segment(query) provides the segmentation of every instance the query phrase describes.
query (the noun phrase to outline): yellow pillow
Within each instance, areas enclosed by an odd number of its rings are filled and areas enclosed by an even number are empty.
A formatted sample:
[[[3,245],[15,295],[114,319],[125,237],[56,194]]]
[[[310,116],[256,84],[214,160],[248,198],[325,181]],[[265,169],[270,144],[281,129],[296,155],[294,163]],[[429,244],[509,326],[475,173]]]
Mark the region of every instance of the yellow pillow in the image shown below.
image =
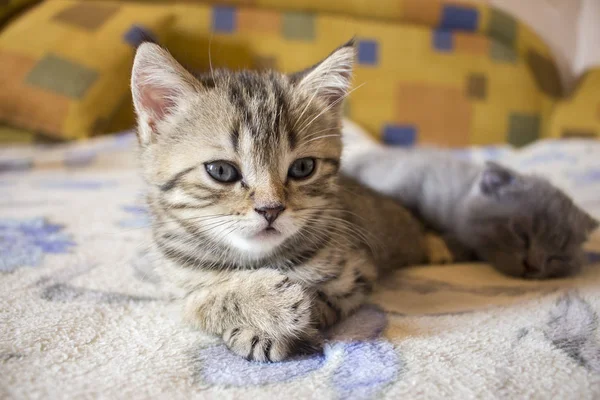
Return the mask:
[[[10,125],[35,131],[57,138],[70,139],[86,137],[106,131],[122,107],[129,107],[129,75],[135,47],[148,38],[159,40],[164,37],[171,21],[171,13],[163,6],[132,4],[102,1],[90,1],[58,0],[42,3],[15,20],[0,33],[0,121]]]
[[[40,0],[5,0],[0,2],[0,24],[7,20],[12,16],[26,7]]]

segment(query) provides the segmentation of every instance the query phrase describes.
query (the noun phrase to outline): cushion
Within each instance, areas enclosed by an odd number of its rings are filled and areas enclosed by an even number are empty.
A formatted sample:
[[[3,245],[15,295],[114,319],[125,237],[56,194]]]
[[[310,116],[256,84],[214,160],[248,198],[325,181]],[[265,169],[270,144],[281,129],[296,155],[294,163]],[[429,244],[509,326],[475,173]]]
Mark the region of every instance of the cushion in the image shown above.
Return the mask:
[[[433,29],[439,18],[423,24],[399,22],[392,23],[348,15],[265,9],[254,7],[176,2],[173,8],[176,19],[171,29],[166,43],[170,52],[187,67],[195,71],[209,71],[209,48],[213,68],[274,68],[287,72],[302,69],[325,57],[336,47],[355,36],[358,52],[355,68],[353,91],[345,102],[345,115],[361,124],[378,139],[393,145],[433,144],[460,148],[472,144],[489,144],[507,142],[519,146],[530,142],[545,134],[544,124],[560,91],[560,83],[548,50],[515,20],[506,15],[482,6],[464,6],[453,10],[441,29]],[[510,43],[499,39],[502,33],[511,37]],[[285,2],[285,7],[298,4],[300,0]],[[430,12],[430,7],[423,5],[423,11]],[[443,9],[438,1],[438,13]],[[487,35],[492,30],[497,35]]]
[[[589,69],[581,78],[575,90],[567,97],[558,102],[555,106],[551,116],[548,130],[550,137],[577,138],[600,138],[600,68]]]
[[[484,3],[469,3],[456,0],[378,0],[375,8],[372,1],[323,0],[142,0],[143,4],[155,3],[168,4],[175,15],[175,21],[169,32],[165,45],[176,58],[194,72],[209,71],[211,61],[213,68],[274,68],[284,71],[295,71],[307,67],[328,54],[337,46],[354,36],[359,49],[355,68],[354,91],[345,102],[345,113],[382,141],[396,145],[433,144],[458,148],[471,144],[488,144],[508,142],[518,147],[546,135],[548,118],[557,99],[562,97],[562,87],[552,54],[538,36],[515,18]]]
[[[58,139],[70,139],[86,137],[107,131],[112,121],[124,106],[130,108],[129,77],[135,48],[146,39],[160,40],[165,35],[171,21],[170,11],[164,6],[95,1],[56,0],[41,3],[10,23],[0,34],[0,101],[0,121],[18,128],[32,130]]]
[[[4,1],[0,1],[0,25],[18,12],[22,10],[28,6],[35,3],[40,0],[6,0]]]

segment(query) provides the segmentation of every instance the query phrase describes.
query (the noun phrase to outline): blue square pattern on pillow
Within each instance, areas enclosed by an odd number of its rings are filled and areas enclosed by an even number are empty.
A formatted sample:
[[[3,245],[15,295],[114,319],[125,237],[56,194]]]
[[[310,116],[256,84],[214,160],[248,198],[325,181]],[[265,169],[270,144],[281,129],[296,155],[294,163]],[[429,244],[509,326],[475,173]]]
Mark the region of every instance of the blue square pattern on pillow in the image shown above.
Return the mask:
[[[417,128],[413,125],[407,125],[385,124],[383,132],[383,142],[389,145],[400,146],[411,146],[416,143],[417,135]]]
[[[123,37],[126,43],[130,44],[132,47],[136,48],[140,45],[145,42],[150,42],[157,43],[157,39],[155,35],[149,30],[143,26],[133,24]]]
[[[212,28],[213,32],[220,33],[231,33],[236,30],[237,20],[236,10],[234,7],[218,6],[214,6],[212,14]]]
[[[358,40],[358,63],[365,65],[377,65],[379,61],[379,44],[374,40]]]
[[[479,18],[479,13],[477,9],[471,7],[455,5],[443,5],[442,14],[439,28],[445,30],[453,30],[476,31]]]
[[[453,51],[454,47],[454,41],[452,32],[440,30],[435,30],[432,34],[432,43],[434,49],[440,52],[449,52]]]

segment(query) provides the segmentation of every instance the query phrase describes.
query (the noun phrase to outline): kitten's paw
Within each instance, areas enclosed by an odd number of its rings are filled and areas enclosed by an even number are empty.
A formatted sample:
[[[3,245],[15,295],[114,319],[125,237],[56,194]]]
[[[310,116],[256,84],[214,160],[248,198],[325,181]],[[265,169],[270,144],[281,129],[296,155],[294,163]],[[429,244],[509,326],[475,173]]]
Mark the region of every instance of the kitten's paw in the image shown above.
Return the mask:
[[[228,329],[223,335],[223,339],[227,347],[232,351],[250,361],[271,362],[281,361],[294,355],[303,354],[310,354],[321,351],[322,347],[321,340],[315,336],[315,339],[307,337],[298,339],[299,338],[273,337],[251,328],[240,328]]]
[[[310,329],[312,323],[311,316],[312,303],[311,298],[301,285],[292,282],[289,278],[285,277],[271,286],[266,288],[269,294],[264,297],[267,301],[263,308],[270,314],[268,319],[261,322],[253,326],[263,327],[268,332],[283,336],[297,337],[305,335]]]
[[[315,300],[312,310],[312,318],[316,325],[317,329],[321,330],[332,326],[341,319],[341,311],[336,305],[332,303],[330,299],[325,296],[322,292],[318,292],[317,297]]]
[[[426,242],[428,258],[428,262],[431,264],[446,264],[454,262],[454,258],[450,250],[442,238],[436,235],[430,234],[426,234]]]

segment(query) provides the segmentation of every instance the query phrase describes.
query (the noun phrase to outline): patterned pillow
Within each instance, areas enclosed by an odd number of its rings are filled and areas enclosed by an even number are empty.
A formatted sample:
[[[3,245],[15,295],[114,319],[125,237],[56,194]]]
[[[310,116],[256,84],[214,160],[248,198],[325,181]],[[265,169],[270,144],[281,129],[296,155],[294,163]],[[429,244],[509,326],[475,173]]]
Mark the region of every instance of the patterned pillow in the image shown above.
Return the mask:
[[[129,75],[135,47],[147,38],[157,40],[164,37],[172,19],[167,7],[160,6],[93,1],[56,0],[40,4],[13,21],[0,34],[0,121],[16,127],[39,132],[52,137],[64,139],[80,138],[107,131],[111,122],[123,107],[129,107]]]
[[[0,25],[7,20],[12,16],[26,7],[41,0],[5,0],[0,2]]]

